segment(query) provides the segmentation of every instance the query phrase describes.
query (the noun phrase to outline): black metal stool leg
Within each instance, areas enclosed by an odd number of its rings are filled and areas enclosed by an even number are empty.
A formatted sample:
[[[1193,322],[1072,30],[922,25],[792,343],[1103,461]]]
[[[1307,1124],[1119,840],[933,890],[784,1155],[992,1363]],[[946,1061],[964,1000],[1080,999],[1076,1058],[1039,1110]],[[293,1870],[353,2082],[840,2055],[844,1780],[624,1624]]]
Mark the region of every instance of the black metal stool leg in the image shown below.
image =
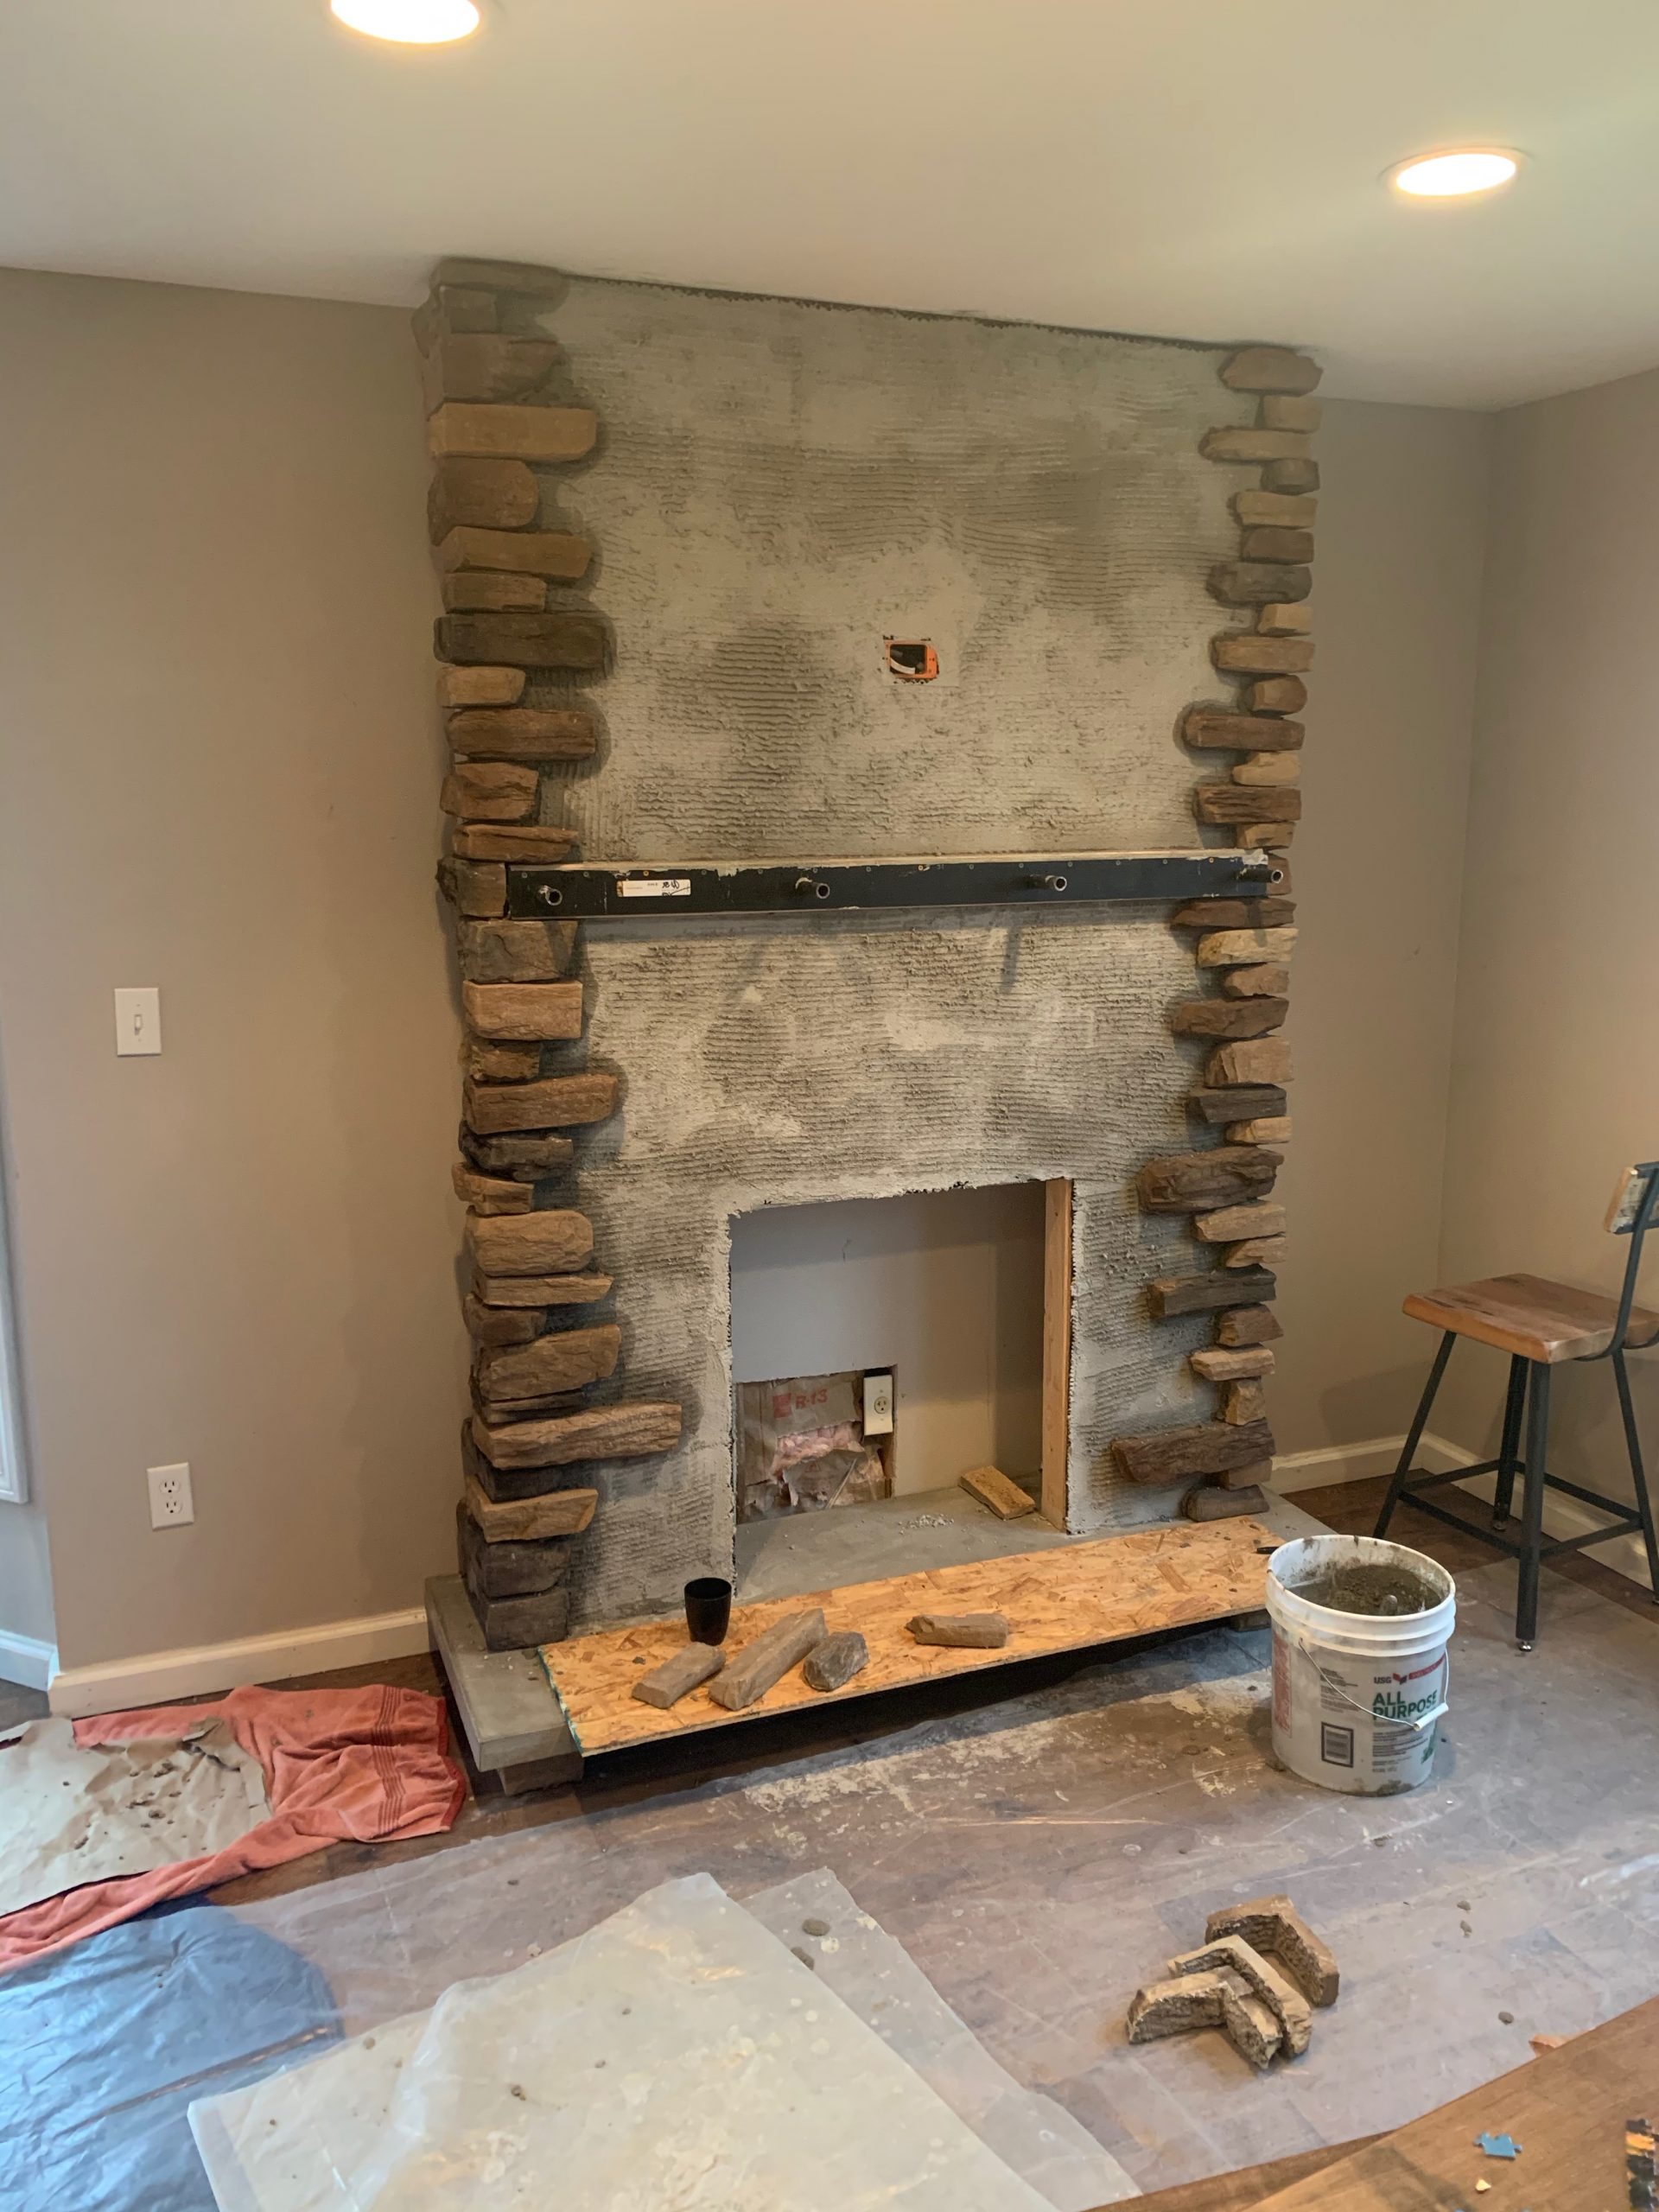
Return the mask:
[[[1530,1365],[1530,1388],[1525,1467],[1524,1549],[1520,1563],[1516,1633],[1518,1649],[1524,1652],[1532,1650],[1536,1635],[1545,1483],[1550,1403],[1550,1370],[1547,1363],[1533,1362]]]
[[[1443,1337],[1373,1532],[1377,1538],[1384,1536],[1410,1471],[1432,1408],[1456,1339],[1455,1332],[1446,1331]]]
[[[1528,1361],[1521,1355],[1513,1355],[1511,1359],[1493,1505],[1492,1527],[1500,1530],[1507,1525],[1511,1510],[1515,1477],[1519,1463],[1520,1443],[1527,1382]]]
[[[1623,1347],[1616,1348],[1611,1356],[1631,1471],[1637,1506],[1639,1514],[1649,1575],[1650,1586],[1656,1603],[1659,1603],[1659,1542],[1656,1539],[1654,1512],[1650,1500]]]

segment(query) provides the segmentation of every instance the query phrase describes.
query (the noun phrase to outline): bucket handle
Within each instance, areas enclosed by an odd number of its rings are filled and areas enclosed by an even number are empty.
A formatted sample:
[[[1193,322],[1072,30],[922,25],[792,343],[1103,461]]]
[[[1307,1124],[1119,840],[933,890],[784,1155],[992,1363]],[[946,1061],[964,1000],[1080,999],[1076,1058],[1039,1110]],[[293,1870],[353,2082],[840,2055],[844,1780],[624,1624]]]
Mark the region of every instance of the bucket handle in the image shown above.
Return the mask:
[[[1435,1723],[1449,1711],[1450,1660],[1448,1649],[1441,1655],[1444,1672],[1440,1701],[1427,1713],[1413,1719],[1389,1719],[1388,1725],[1406,1726],[1416,1731],[1421,1731]],[[1350,1696],[1332,1681],[1325,1669],[1319,1669],[1322,1688],[1356,1711],[1374,1720],[1379,1717]]]

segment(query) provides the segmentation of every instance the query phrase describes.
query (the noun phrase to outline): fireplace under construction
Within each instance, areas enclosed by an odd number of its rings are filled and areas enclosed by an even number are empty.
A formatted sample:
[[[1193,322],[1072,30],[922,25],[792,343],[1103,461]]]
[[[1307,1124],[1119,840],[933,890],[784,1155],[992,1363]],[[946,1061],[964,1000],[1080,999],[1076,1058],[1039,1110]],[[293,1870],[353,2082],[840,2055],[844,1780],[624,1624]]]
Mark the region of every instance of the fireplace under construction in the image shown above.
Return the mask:
[[[1274,347],[1205,348],[607,283],[474,262],[444,264],[416,325],[425,361],[443,611],[436,632],[453,829],[442,879],[455,908],[467,1074],[456,1188],[466,1205],[474,1382],[460,1529],[467,1586],[486,1643],[499,1649],[673,1616],[690,1577],[732,1573],[738,1529],[731,1255],[734,1220],[961,1189],[1041,1188],[1045,1286],[1039,1465],[1026,1469],[1056,1542],[1242,1512],[1272,1441],[1260,1408],[1282,1217],[1270,1196],[1285,1117],[1289,845],[1298,815],[1317,367]],[[1221,755],[1222,774],[1192,782],[1193,753]]]

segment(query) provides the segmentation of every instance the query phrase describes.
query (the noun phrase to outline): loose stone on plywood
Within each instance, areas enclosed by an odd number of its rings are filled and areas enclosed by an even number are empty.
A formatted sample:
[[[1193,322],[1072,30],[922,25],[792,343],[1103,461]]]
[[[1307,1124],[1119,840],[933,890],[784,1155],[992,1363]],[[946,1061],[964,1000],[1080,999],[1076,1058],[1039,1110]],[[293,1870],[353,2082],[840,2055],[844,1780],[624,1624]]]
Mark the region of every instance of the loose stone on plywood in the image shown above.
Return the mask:
[[[734,1656],[709,1693],[713,1701],[730,1711],[740,1711],[754,1703],[784,1675],[803,1661],[824,1642],[827,1631],[823,1610],[810,1607],[788,1616],[761,1632]]]
[[[726,1657],[721,1648],[693,1641],[639,1679],[632,1688],[631,1695],[637,1700],[661,1710],[670,1710],[685,1695],[723,1670]]]
[[[953,1615],[928,1612],[915,1614],[906,1624],[907,1632],[918,1644],[966,1649],[999,1649],[1007,1643],[1011,1631],[1008,1618],[1001,1612],[988,1611]]]
[[[856,1630],[842,1630],[830,1635],[810,1652],[802,1665],[802,1677],[809,1688],[822,1694],[839,1690],[868,1665],[869,1653],[865,1636]]]

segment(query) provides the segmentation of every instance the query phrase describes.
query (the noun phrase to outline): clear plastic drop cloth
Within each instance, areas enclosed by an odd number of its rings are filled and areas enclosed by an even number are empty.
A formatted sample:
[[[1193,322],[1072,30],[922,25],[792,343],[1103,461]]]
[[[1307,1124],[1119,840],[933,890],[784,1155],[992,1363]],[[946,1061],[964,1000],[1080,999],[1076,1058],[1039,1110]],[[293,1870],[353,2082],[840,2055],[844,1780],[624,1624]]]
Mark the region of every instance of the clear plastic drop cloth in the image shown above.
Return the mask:
[[[570,2212],[1046,2212],[1047,2201],[996,2156],[904,2060],[788,1948],[702,1873],[664,1883],[581,1936],[510,1972],[452,1987],[429,2012],[250,2088],[191,2106],[191,2123],[222,2212],[512,2212],[554,2202]]]
[[[569,1939],[638,1892],[638,1862],[608,1850],[588,1822],[570,1822],[492,1838],[238,1908],[239,1915],[325,1970],[348,2035],[430,2006],[450,1985],[466,1977],[503,1973]],[[808,1953],[818,1976],[1057,2212],[1075,2212],[1139,2194],[1128,2171],[1054,2100],[1024,2088],[987,2050],[910,1956],[827,1869],[818,1868],[738,1899],[789,1948]],[[664,1857],[685,1866],[694,1843],[690,1819],[669,1808],[660,1815]],[[817,1938],[801,1924],[808,1919],[829,1923],[830,1935]]]
[[[820,1869],[743,1899],[744,1907],[791,1948],[810,1959],[820,1978],[941,2096],[956,2114],[1058,2212],[1082,2212],[1141,2193],[1127,2170],[1055,2100],[1022,2087],[988,2052],[937,1991],[900,1943],[885,1931],[827,1869]]]

